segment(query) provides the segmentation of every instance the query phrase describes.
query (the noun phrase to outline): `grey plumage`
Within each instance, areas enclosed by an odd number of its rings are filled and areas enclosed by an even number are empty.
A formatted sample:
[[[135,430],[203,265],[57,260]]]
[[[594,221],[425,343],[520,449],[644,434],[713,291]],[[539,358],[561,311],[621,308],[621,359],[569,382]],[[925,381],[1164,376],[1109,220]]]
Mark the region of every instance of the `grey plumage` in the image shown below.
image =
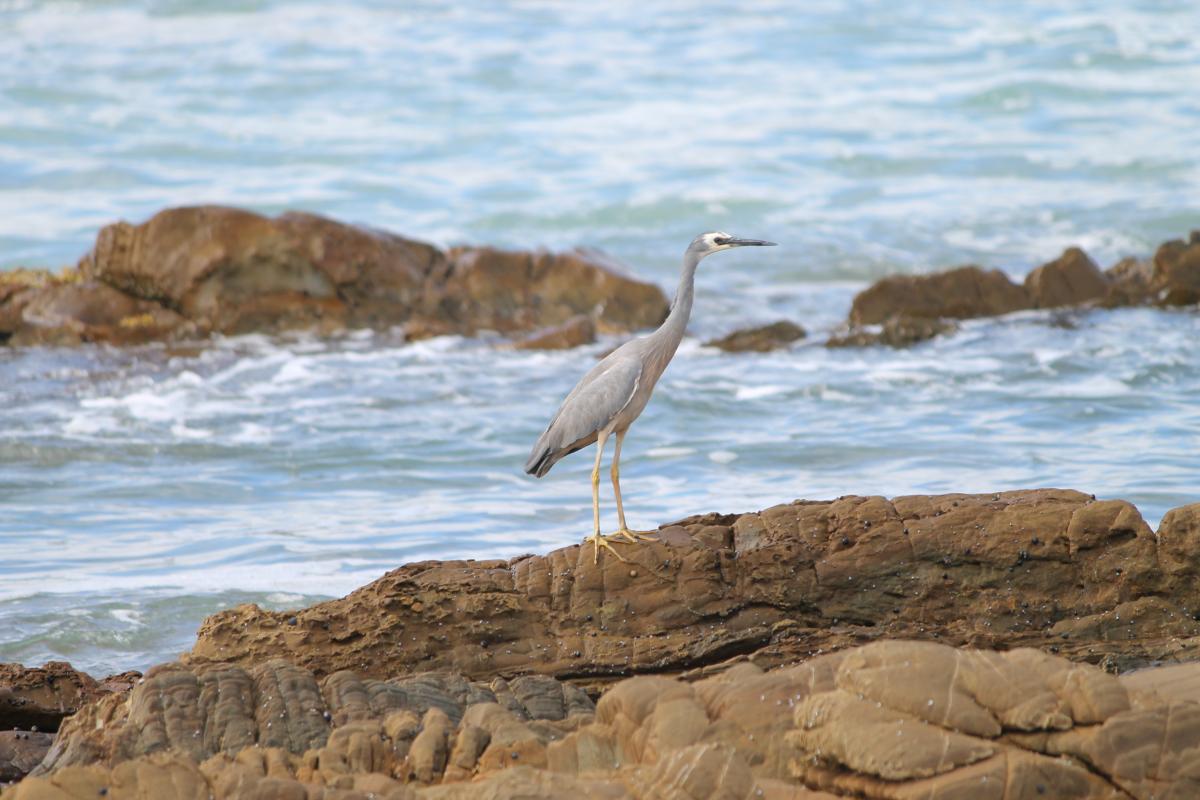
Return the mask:
[[[685,252],[680,282],[668,317],[654,333],[625,343],[594,366],[569,393],[546,429],[535,443],[525,467],[526,472],[541,478],[563,457],[598,442],[595,465],[592,476],[595,531],[593,537],[598,552],[601,546],[611,549],[599,534],[598,488],[600,459],[607,436],[615,434],[617,442],[612,465],[612,477],[620,524],[619,534],[634,542],[639,534],[628,529],[625,523],[619,484],[619,455],[625,432],[645,407],[659,378],[674,355],[683,337],[692,308],[695,272],[700,260],[712,253],[735,247],[773,245],[766,241],[741,239],[720,232],[697,236]]]

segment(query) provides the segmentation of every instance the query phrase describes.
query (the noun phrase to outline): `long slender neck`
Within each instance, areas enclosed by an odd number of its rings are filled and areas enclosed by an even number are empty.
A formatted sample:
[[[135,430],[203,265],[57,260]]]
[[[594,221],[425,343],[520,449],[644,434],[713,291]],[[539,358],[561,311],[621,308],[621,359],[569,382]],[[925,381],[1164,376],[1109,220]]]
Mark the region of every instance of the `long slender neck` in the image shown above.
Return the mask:
[[[652,336],[670,343],[672,353],[683,337],[691,313],[693,302],[695,272],[701,256],[689,251],[685,253],[680,280],[668,317],[660,327]]]

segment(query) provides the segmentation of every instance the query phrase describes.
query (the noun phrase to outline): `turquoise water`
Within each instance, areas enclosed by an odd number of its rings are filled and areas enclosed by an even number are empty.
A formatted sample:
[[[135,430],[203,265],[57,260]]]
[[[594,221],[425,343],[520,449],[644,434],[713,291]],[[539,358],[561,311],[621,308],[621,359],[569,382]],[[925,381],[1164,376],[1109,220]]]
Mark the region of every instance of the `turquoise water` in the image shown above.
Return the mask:
[[[1020,275],[1075,243],[1106,265],[1200,226],[1200,17],[1190,3],[944,4],[862,2],[724,4],[407,4],[402,11],[377,3],[8,3],[0,12],[0,267],[69,265],[88,249],[99,226],[183,203],[222,202],[270,212],[299,207],[437,242],[603,248],[670,290],[683,246],[699,230],[718,228],[781,242],[773,249],[719,255],[701,266],[693,331],[629,439],[623,471],[630,522],[645,527],[695,512],[751,510],[801,497],[1062,486],[1135,501],[1153,525],[1169,507],[1200,500],[1200,314],[1141,310],[1031,314],[968,323],[960,334],[909,350],[826,351],[819,343],[845,315],[854,292],[878,275],[977,261]],[[520,472],[530,444],[573,382],[611,341],[564,354],[505,353],[486,340],[440,339],[405,347],[394,334],[355,333],[333,339],[240,337],[197,348],[0,350],[0,660],[68,659],[95,672],[145,666],[186,649],[202,616],[241,601],[287,607],[346,592],[408,559],[541,552],[580,539],[590,528],[589,457],[577,454],[538,482]],[[785,353],[729,356],[699,346],[704,337],[783,316],[803,323],[814,335]]]

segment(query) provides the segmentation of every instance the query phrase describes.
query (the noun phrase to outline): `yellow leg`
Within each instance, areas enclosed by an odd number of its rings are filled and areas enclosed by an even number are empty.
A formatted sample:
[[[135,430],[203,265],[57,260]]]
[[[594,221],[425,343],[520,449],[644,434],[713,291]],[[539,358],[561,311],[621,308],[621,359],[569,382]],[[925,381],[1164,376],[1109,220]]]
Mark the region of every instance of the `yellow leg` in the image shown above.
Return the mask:
[[[618,560],[625,561],[610,543],[600,534],[599,487],[600,466],[603,451],[608,434],[602,432],[597,439],[596,448],[596,458],[591,477],[592,487],[594,526],[594,533],[589,539],[594,545],[594,563],[598,563],[600,548],[602,547],[611,552]]]
[[[616,435],[615,449],[611,467],[611,476],[618,514],[619,528],[613,535],[631,543],[648,540],[653,540],[657,538],[654,531],[638,531],[629,529],[626,523],[624,512],[619,480],[619,464],[621,449],[626,431],[619,431]]]

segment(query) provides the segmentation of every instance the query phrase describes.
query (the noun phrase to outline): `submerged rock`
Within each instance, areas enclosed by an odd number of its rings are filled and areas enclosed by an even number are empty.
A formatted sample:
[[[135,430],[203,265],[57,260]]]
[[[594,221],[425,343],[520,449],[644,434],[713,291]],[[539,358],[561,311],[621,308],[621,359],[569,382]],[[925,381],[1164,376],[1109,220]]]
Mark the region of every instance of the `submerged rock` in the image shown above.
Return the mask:
[[[78,270],[59,276],[36,272],[0,273],[0,340],[18,344],[100,341],[130,343],[161,339],[305,328],[326,332],[348,327],[384,328],[407,323],[447,333],[472,334],[485,329],[512,334],[560,324],[577,315],[591,316],[605,331],[627,331],[657,325],[667,314],[666,298],[657,286],[628,277],[611,261],[598,254],[578,251],[564,254],[508,252],[484,248],[458,248],[446,253],[431,245],[384,232],[347,225],[312,214],[292,212],[273,218],[234,208],[203,206],[168,209],[137,226],[122,221],[101,229],[94,249],[81,260]]]
[[[568,349],[592,343],[596,340],[596,326],[591,317],[584,315],[576,315],[562,324],[537,331],[513,343],[514,349],[546,350]]]
[[[726,352],[764,352],[785,347],[796,341],[804,338],[807,334],[804,328],[797,324],[786,320],[782,320],[770,324],[737,330],[723,337],[705,342],[705,346],[715,347]]]
[[[834,348],[884,345],[897,348],[906,347],[935,338],[940,335],[957,330],[957,325],[947,320],[900,316],[889,318],[880,326],[872,328],[853,328],[843,333],[833,335],[826,341],[826,347]]]

